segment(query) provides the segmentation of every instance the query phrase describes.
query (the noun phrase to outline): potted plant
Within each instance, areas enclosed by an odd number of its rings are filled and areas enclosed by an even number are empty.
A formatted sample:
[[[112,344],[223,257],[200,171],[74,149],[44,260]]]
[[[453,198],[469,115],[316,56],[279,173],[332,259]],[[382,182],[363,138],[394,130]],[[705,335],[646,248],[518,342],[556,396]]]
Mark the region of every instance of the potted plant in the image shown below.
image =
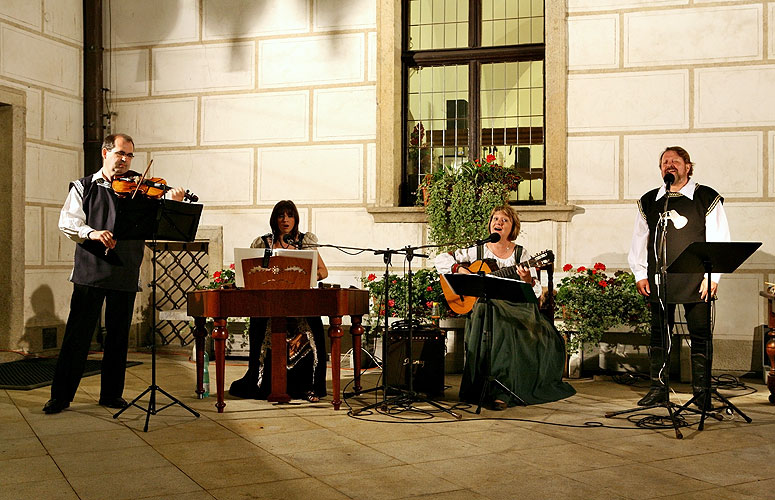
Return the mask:
[[[429,226],[429,239],[435,243],[445,245],[439,250],[448,251],[456,248],[461,244],[486,236],[488,219],[492,208],[508,201],[510,192],[515,191],[522,179],[515,168],[497,165],[495,155],[489,155],[483,160],[467,161],[458,167],[450,166],[442,166],[432,173],[425,176],[421,186],[422,196],[417,196],[424,202]]]
[[[432,269],[421,269],[413,273],[412,280],[412,300],[411,304],[412,318],[422,323],[430,323],[439,317],[448,317],[450,312],[443,298],[443,294],[437,272]],[[408,291],[408,280],[406,276],[391,273],[388,277],[389,282],[388,295],[389,316],[396,318],[407,318],[409,307],[407,299]],[[374,327],[384,314],[385,280],[384,275],[378,276],[373,273],[362,279],[363,287],[368,290],[370,295],[370,304],[369,323]]]
[[[605,273],[606,265],[597,262],[591,269],[581,266],[575,269],[568,263],[562,268],[568,275],[562,279],[557,289],[555,300],[556,304],[562,311],[562,322],[559,329],[567,336],[566,349],[569,354],[577,353],[583,344],[598,345],[605,331],[621,326],[629,327],[636,333],[642,334],[648,331],[650,323],[650,311],[644,298],[637,293],[634,277],[630,272],[617,271],[610,277]]]

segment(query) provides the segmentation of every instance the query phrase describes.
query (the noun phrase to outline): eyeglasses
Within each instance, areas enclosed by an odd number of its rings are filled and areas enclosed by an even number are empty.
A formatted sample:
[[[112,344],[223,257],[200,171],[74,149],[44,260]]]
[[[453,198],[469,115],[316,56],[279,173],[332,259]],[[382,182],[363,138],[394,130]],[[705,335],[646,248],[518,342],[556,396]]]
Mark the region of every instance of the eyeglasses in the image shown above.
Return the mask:
[[[127,153],[123,151],[116,151],[113,153],[119,157],[125,157],[131,160],[132,159],[136,156],[132,153]]]

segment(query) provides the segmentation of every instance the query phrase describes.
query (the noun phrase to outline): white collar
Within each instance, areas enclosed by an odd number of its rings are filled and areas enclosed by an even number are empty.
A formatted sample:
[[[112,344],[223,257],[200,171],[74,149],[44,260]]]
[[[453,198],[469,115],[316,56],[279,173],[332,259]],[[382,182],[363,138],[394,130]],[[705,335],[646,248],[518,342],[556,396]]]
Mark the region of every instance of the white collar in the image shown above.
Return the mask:
[[[697,186],[696,182],[691,179],[689,179],[686,185],[685,185],[677,192],[691,200],[693,200],[693,196],[695,192]],[[662,185],[657,192],[655,200],[658,200],[665,195],[666,189],[664,185]]]

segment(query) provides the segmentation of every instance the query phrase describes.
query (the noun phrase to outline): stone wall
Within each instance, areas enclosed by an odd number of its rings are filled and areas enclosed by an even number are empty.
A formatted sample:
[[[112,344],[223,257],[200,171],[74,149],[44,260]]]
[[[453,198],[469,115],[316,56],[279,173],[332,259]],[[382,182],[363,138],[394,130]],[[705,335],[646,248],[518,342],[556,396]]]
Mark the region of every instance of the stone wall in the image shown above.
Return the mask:
[[[6,349],[40,351],[43,347],[43,328],[55,329],[60,339],[67,314],[71,287],[67,280],[72,266],[73,245],[58,232],[57,223],[59,210],[66,195],[68,183],[82,173],[82,77],[82,2],[78,0],[55,1],[49,0],[6,0],[0,3],[0,86],[19,90],[25,93],[26,129],[21,137],[26,147],[25,175],[13,181],[26,183],[26,200],[21,210],[3,213],[3,217],[23,217],[24,235],[6,234],[10,239],[20,238],[24,243],[24,297],[17,306],[24,309],[24,328],[20,331],[0,331],[0,345]]]

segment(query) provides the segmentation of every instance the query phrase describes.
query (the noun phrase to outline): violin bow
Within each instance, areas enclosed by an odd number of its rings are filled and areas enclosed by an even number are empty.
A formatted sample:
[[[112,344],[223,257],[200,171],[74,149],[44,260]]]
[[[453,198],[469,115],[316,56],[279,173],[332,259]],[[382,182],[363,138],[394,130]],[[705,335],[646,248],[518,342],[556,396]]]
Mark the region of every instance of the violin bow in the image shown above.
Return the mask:
[[[142,174],[139,181],[138,180],[137,185],[135,189],[132,194],[131,198],[134,199],[135,196],[143,182],[153,162],[153,159],[151,159],[148,164],[148,165],[145,170]]]

